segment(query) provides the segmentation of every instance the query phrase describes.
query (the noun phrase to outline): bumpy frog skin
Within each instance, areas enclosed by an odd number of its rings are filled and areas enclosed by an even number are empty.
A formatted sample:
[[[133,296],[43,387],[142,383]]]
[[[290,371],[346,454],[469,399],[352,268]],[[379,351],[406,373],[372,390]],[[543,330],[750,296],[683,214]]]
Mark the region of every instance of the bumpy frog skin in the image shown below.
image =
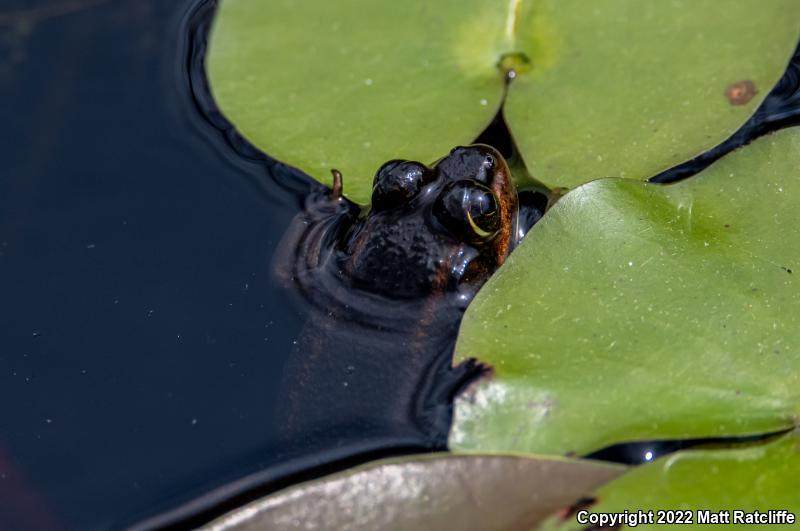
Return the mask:
[[[383,165],[376,175],[371,208],[367,215],[355,221],[342,244],[340,258],[345,280],[357,288],[393,298],[421,298],[434,294],[452,291],[473,292],[505,259],[516,242],[514,236],[518,213],[517,197],[505,160],[494,150],[486,146],[458,147],[430,169],[420,163],[405,161],[392,161]]]
[[[518,196],[505,161],[497,151],[485,144],[457,148],[430,167],[411,161],[389,161],[380,168],[375,177],[371,207],[365,210],[341,196],[341,177],[336,174],[333,190],[322,189],[308,198],[305,211],[295,219],[283,243],[283,257],[275,268],[288,286],[312,304],[310,316],[285,369],[283,393],[286,399],[276,412],[283,431],[300,456],[333,448],[345,455],[401,447],[404,451],[445,448],[453,395],[486,369],[471,361],[452,368],[452,351],[463,310],[483,283],[502,264],[529,227],[542,213],[520,212]]]

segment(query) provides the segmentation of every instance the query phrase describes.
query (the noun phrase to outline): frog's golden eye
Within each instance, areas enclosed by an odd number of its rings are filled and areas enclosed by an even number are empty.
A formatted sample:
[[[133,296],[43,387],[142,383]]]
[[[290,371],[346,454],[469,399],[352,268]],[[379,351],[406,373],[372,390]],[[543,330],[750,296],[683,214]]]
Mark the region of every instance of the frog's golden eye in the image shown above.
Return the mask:
[[[488,187],[474,181],[464,180],[448,184],[437,199],[433,211],[439,222],[455,235],[468,241],[481,241],[490,239],[498,232],[500,225],[500,214],[496,197]]]
[[[393,160],[384,164],[377,172],[373,182],[372,205],[373,209],[380,210],[399,206],[408,202],[418,194],[424,184],[431,180],[431,171],[421,163],[409,161]]]

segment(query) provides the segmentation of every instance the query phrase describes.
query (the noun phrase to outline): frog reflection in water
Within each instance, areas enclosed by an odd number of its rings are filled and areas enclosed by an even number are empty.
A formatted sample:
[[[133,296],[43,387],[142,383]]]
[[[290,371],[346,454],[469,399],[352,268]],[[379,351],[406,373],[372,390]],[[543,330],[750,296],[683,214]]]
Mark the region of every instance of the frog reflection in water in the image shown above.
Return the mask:
[[[451,367],[452,352],[462,313],[479,288],[502,263],[541,213],[534,206],[522,208],[506,162],[496,150],[484,144],[457,148],[430,168],[418,162],[394,160],[382,165],[375,177],[370,209],[364,210],[341,196],[342,178],[336,171],[333,190],[323,189],[308,198],[305,212],[297,217],[283,243],[284,253],[294,258],[277,269],[285,281],[312,303],[311,315],[284,372],[284,399],[276,413],[282,422],[281,430],[302,448],[338,448],[344,454],[381,449],[444,449],[453,397],[463,386],[488,370],[473,360]]]

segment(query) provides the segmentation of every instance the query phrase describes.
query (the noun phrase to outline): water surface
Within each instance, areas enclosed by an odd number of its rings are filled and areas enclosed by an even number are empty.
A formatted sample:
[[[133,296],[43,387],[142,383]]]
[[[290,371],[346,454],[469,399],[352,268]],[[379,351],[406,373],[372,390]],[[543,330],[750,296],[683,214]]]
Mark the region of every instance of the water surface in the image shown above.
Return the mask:
[[[0,168],[0,529],[116,529],[178,505],[223,484],[282,462],[286,448],[279,445],[265,406],[274,403],[285,359],[305,318],[304,309],[272,280],[269,270],[272,253],[309,187],[307,179],[265,159],[243,157],[197,109],[187,75],[190,0],[39,1],[9,0],[0,9]]]
[[[276,430],[272,413],[279,404],[281,378],[289,355],[309,312],[299,299],[275,283],[269,269],[277,245],[313,184],[307,177],[278,164],[243,142],[215,109],[199,67],[213,2],[140,0],[6,0],[0,14],[0,250],[0,529],[51,530],[93,530],[158,526],[200,514],[199,521],[229,505],[298,478],[296,472],[327,463],[346,464],[354,449],[312,453]],[[798,59],[751,123],[716,150],[653,179],[664,183],[688,177],[726,152],[775,128],[798,123]],[[405,450],[386,440],[365,444],[356,461]]]

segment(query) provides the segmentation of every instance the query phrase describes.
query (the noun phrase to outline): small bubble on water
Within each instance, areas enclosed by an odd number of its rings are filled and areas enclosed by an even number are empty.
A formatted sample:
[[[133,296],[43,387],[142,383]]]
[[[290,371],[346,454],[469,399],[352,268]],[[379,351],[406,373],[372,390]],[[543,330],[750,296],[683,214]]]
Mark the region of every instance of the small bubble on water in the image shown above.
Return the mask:
[[[373,80],[370,78],[368,78],[364,80],[364,84],[368,86],[374,85],[373,84]]]

